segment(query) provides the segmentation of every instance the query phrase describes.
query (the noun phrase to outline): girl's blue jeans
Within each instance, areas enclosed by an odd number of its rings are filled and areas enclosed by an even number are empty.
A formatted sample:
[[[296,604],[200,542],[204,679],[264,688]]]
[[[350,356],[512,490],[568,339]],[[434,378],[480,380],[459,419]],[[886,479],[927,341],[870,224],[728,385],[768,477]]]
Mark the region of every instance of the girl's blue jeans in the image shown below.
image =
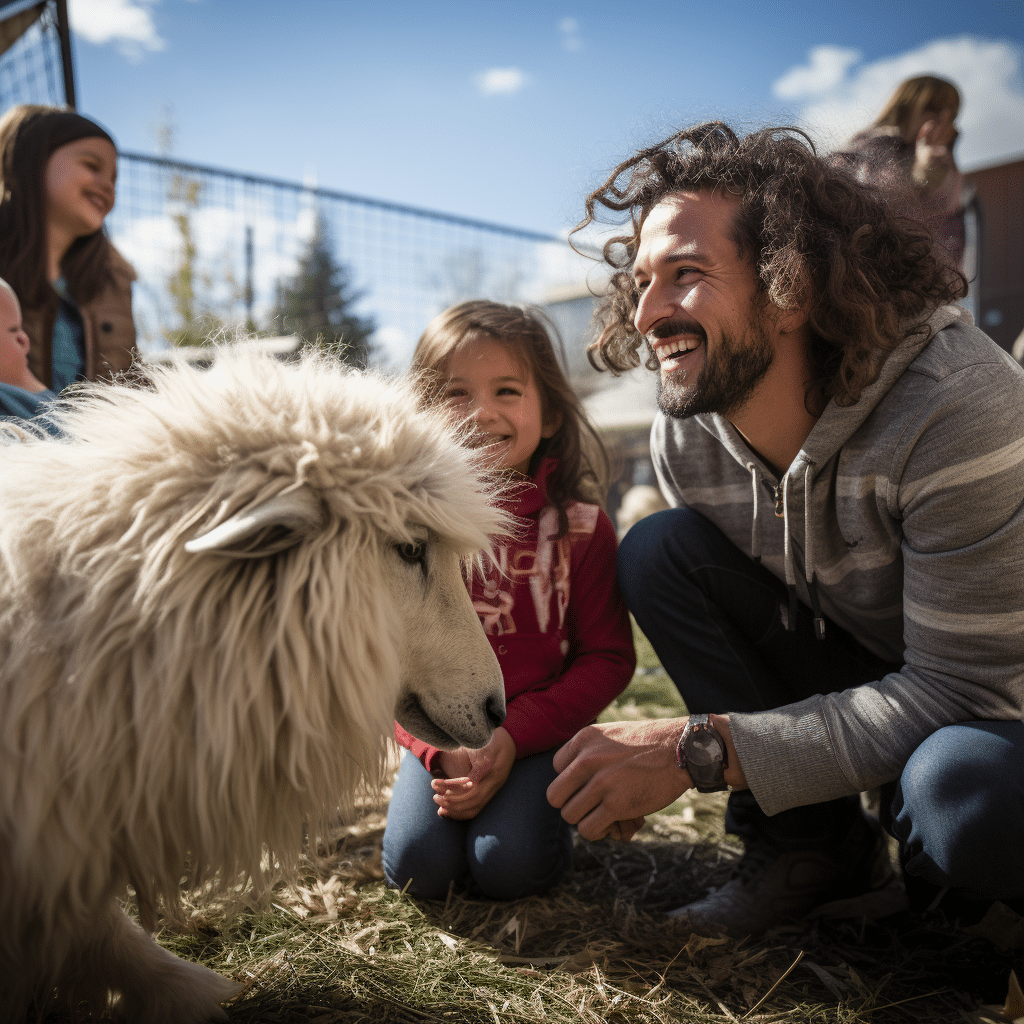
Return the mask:
[[[654,514],[635,525],[619,547],[618,580],[628,606],[691,713],[752,712],[782,706],[819,693],[836,692],[877,679],[900,666],[882,661],[830,621],[822,641],[814,635],[810,610],[800,605],[795,631],[785,629],[781,608],[789,602],[784,584],[736,548],[711,522],[689,508],[677,508]],[[899,843],[907,885],[956,889],[972,900],[1019,900],[1024,891],[1024,721],[968,721],[938,729],[913,752],[900,777],[883,787],[880,820]],[[856,796],[794,808],[768,817],[747,790],[729,795],[726,830],[784,850],[833,847],[841,843],[860,807]]]
[[[415,756],[404,752],[393,790],[383,842],[383,869],[389,884],[428,899],[445,899],[451,883],[462,885],[471,880],[488,898],[511,900],[543,891],[554,885],[571,866],[573,842],[571,827],[561,818],[560,812],[547,802],[546,789],[557,775],[552,764],[554,750],[516,760],[505,783],[475,818],[463,821],[439,818],[431,787],[432,777]]]

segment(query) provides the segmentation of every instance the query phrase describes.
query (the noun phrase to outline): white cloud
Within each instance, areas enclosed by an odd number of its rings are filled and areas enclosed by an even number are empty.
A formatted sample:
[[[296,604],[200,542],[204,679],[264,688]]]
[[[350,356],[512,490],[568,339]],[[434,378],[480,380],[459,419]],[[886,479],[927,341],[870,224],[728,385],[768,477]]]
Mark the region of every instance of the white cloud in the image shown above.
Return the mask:
[[[776,96],[785,99],[799,99],[804,97],[818,95],[834,88],[840,84],[850,66],[861,57],[860,50],[823,45],[813,48],[809,55],[810,60],[807,66],[793,68],[773,84],[773,91]]]
[[[72,31],[88,41],[97,45],[114,43],[121,54],[132,61],[141,60],[146,51],[155,52],[166,48],[166,41],[159,35],[151,15],[151,10],[156,0],[69,0],[69,18]]]
[[[373,340],[378,347],[386,352],[398,365],[405,366],[410,361],[415,345],[416,339],[410,338],[407,332],[395,325],[385,325],[375,331]]]
[[[958,163],[966,170],[1019,157],[1024,150],[1024,51],[1018,43],[965,36],[935,39],[914,50],[864,64],[858,64],[859,54],[843,65],[844,56],[854,52],[819,46],[810,52],[808,65],[792,69],[775,82],[772,90],[779,99],[798,100],[801,122],[826,150],[838,146],[854,132],[870,124],[898,84],[909,77],[924,74],[938,75],[957,83],[963,101],[958,126],[962,134],[957,146]]]
[[[579,34],[579,24],[577,20],[571,17],[565,17],[560,20],[558,24],[559,31],[562,35],[562,44],[563,48],[569,51],[580,51],[583,47],[583,42]]]
[[[518,68],[492,68],[478,74],[475,78],[477,89],[483,95],[508,95],[516,93],[522,89],[528,82],[527,76]]]

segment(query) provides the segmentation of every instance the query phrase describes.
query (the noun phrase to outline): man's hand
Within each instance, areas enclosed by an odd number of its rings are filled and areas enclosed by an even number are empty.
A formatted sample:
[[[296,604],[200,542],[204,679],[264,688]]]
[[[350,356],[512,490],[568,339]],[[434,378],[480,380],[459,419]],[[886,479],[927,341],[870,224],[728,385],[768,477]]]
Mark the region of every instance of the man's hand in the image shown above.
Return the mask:
[[[441,753],[440,766],[449,778],[433,780],[434,801],[438,806],[438,815],[456,820],[466,820],[475,817],[504,784],[516,760],[517,750],[514,742],[505,728],[497,727],[488,745],[479,749],[461,748],[455,751]]]
[[[643,823],[644,816],[664,808],[692,786],[688,773],[678,767],[675,758],[676,744],[688,719],[677,718],[635,722],[617,722],[585,727],[555,753],[553,764],[559,775],[546,791],[549,802],[561,810],[563,819],[576,826],[584,838],[594,840],[610,836],[629,840]]]

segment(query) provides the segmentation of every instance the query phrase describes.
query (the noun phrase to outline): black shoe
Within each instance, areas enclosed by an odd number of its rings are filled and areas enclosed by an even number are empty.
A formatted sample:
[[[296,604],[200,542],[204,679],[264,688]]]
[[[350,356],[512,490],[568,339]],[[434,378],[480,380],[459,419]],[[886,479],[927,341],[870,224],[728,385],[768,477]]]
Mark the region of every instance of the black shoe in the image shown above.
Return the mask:
[[[939,912],[951,924],[967,933],[987,940],[1002,950],[1024,950],[1024,900],[993,901],[961,889],[941,888],[904,870],[903,879],[910,902],[910,909],[918,913]]]
[[[734,937],[758,935],[775,926],[803,918],[822,905],[883,888],[893,877],[886,836],[861,817],[841,845],[827,849],[813,849],[781,852],[763,843],[749,843],[730,880],[701,899],[670,912],[669,916],[684,919],[696,933],[708,935],[724,933]]]

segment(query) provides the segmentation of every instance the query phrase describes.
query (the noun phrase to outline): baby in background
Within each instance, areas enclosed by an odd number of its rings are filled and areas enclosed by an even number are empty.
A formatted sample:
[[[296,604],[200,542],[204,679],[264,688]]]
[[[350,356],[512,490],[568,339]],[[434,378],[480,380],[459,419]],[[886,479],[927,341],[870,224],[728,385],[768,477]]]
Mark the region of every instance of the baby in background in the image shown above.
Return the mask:
[[[0,416],[30,418],[43,410],[46,404],[54,399],[55,395],[29,370],[27,359],[30,341],[22,326],[22,315],[19,301],[14,291],[6,281],[0,278]]]

